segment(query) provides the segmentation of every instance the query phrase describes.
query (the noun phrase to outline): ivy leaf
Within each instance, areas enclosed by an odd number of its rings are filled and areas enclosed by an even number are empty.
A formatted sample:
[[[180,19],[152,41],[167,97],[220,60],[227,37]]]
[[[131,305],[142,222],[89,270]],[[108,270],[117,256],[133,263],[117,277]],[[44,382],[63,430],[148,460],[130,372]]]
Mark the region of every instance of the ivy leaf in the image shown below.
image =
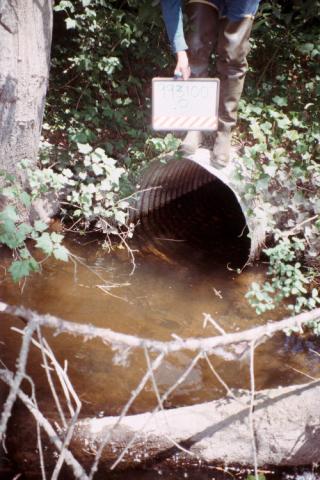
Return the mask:
[[[73,173],[70,168],[65,168],[64,170],[63,168],[62,174],[68,178],[69,179],[73,177]]]
[[[92,169],[95,175],[98,176],[103,174],[103,170],[101,166],[101,165],[93,163],[92,165]]]
[[[65,21],[66,24],[66,28],[69,29],[73,29],[75,28],[77,24],[76,20],[71,18],[67,18]]]
[[[270,179],[269,175],[261,175],[261,177],[257,180],[256,185],[257,190],[260,191],[266,191],[268,188]]]
[[[77,145],[79,152],[85,155],[90,153],[91,151],[92,153],[92,148],[89,144],[85,144],[77,143]]]
[[[63,11],[69,8],[71,12],[74,12],[74,7],[71,1],[67,0],[62,0],[59,4],[54,6],[54,10],[57,11]]]
[[[278,168],[277,165],[272,165],[273,164],[269,165],[264,165],[263,168],[264,172],[270,177],[273,178],[276,173]]]
[[[301,53],[306,55],[311,54],[314,48],[314,44],[312,43],[303,43],[305,44],[301,44],[298,48],[298,52],[299,50]]]
[[[289,140],[294,142],[300,138],[300,136],[297,130],[287,130],[285,134],[285,135]]]
[[[281,107],[283,106],[287,106],[288,104],[288,99],[285,97],[276,96],[272,98],[272,101],[276,104]]]

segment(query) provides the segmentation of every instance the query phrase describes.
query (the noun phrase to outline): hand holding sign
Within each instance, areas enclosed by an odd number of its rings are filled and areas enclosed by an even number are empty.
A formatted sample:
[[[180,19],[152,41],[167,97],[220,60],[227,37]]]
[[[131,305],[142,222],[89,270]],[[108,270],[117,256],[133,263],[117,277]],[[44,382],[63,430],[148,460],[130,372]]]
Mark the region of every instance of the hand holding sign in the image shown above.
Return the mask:
[[[177,63],[175,69],[174,74],[175,78],[182,77],[184,81],[189,79],[191,74],[191,70],[189,64],[188,56],[186,51],[181,51],[177,52]]]

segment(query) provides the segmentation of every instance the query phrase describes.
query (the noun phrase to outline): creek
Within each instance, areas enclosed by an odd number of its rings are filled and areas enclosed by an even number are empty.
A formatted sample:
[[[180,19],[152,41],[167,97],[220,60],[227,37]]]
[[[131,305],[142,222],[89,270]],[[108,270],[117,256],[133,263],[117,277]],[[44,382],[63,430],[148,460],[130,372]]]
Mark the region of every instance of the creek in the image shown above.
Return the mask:
[[[111,254],[103,250],[99,238],[69,237],[65,243],[79,261],[64,263],[50,259],[43,266],[42,272],[29,278],[22,289],[12,283],[8,277],[3,278],[0,285],[1,299],[10,304],[23,305],[42,313],[50,313],[64,319],[109,328],[115,331],[153,339],[170,340],[173,334],[183,338],[216,335],[218,331],[211,325],[203,326],[203,313],[209,313],[226,332],[237,332],[285,316],[284,309],[261,316],[257,316],[244,297],[251,283],[265,279],[265,265],[247,267],[240,274],[234,266],[225,262],[225,255],[208,255],[208,249],[168,239],[160,245],[156,242],[138,243],[135,255],[135,271],[131,274],[132,266],[125,249],[115,249]],[[98,340],[84,342],[81,338],[64,334],[54,335],[50,330],[42,329],[60,363],[67,362],[69,376],[82,403],[81,417],[118,415],[146,371],[146,360],[142,352],[132,352],[124,365],[116,361],[115,352]],[[303,373],[313,376],[319,375],[319,360],[312,350],[319,350],[314,340],[280,334],[258,347],[255,357],[256,390],[307,381]],[[180,387],[175,390],[165,403],[166,408],[205,402],[225,396],[225,390],[213,375],[206,363],[201,360]],[[211,360],[215,368],[231,389],[250,388],[249,367],[246,357],[240,361],[228,361],[212,355]],[[10,330],[12,326],[23,328],[22,320],[1,316],[1,360],[13,371],[21,341],[20,335]],[[168,356],[155,375],[160,393],[169,388],[185,370],[192,359],[188,353],[181,352]],[[36,381],[38,405],[48,408],[51,396],[38,350],[32,349],[28,363],[28,372]],[[151,410],[157,403],[151,382],[140,395],[129,411],[132,414]],[[211,475],[188,472],[190,479],[208,479]],[[131,476],[125,474],[121,479],[142,478],[140,474]],[[184,478],[182,474],[175,476],[172,472],[165,478]],[[9,258],[3,254],[2,265],[8,264]]]

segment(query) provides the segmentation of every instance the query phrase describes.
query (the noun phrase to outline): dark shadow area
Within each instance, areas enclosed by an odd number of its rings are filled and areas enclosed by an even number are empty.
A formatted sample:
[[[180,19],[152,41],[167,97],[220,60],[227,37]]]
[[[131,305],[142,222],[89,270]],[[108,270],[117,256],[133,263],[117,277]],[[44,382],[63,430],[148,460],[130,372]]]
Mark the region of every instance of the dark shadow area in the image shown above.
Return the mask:
[[[200,187],[196,190],[185,194],[174,200],[170,201],[160,208],[155,208],[147,215],[143,215],[140,219],[140,223],[136,229],[136,234],[145,249],[150,245],[167,255],[187,261],[195,257],[198,262],[202,260],[211,264],[229,264],[233,267],[242,267],[248,259],[250,248],[250,240],[248,236],[248,229],[244,215],[233,191],[214,176],[212,181]]]

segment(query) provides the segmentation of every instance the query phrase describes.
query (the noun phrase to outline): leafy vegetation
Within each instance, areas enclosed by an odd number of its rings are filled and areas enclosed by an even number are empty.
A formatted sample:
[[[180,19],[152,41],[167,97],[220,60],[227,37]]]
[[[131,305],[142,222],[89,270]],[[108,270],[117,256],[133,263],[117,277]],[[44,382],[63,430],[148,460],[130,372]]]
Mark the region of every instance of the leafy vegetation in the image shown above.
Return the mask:
[[[123,227],[127,227],[128,211],[129,205],[127,201],[119,198],[119,190],[125,169],[116,165],[116,161],[108,156],[102,148],[93,149],[89,144],[83,144],[77,143],[77,153],[69,153],[68,159],[62,159],[55,169],[48,167],[29,173],[29,184],[35,194],[40,196],[53,190],[60,193],[62,210],[65,221],[80,223],[83,229],[88,229],[99,222],[101,230],[107,234],[116,233]],[[52,148],[51,144],[46,144],[41,147],[42,154],[47,160]]]
[[[37,220],[31,225],[28,218],[24,219],[20,209],[29,209],[31,202],[35,200],[36,196],[25,192],[16,180],[9,175],[3,175],[5,183],[1,193],[7,204],[0,213],[0,243],[11,249],[13,253],[13,261],[8,269],[14,282],[18,282],[34,272],[40,271],[42,262],[50,256],[62,261],[68,261],[69,253],[66,247],[62,245],[63,235],[53,232],[48,232],[48,225],[41,220]],[[45,257],[40,260],[36,259],[32,252],[34,246],[43,253]]]
[[[120,7],[119,3],[102,0],[79,0],[72,2],[63,0],[55,6],[57,22],[57,37],[53,48],[51,89],[49,93],[47,117],[51,130],[57,136],[61,146],[68,150],[75,148],[77,143],[87,144],[104,149],[107,155],[114,157],[124,166],[132,170],[133,166],[143,163],[149,147],[144,144],[151,135],[149,128],[150,106],[150,79],[166,71],[170,62],[170,57],[165,54],[167,43],[159,10],[148,1],[131,0]],[[57,106],[55,99],[58,94],[61,100]]]
[[[313,308],[319,303],[317,280],[319,276],[320,230],[320,201],[319,197],[320,179],[320,114],[319,90],[320,68],[319,64],[320,50],[317,16],[319,12],[319,2],[297,2],[293,8],[283,6],[278,2],[266,2],[261,5],[260,15],[256,22],[251,59],[251,70],[247,78],[246,91],[240,105],[240,122],[238,139],[243,145],[242,166],[238,172],[238,180],[245,183],[245,195],[249,200],[263,195],[265,209],[269,212],[268,227],[273,246],[264,251],[269,260],[268,275],[271,279],[262,285],[254,284],[246,296],[259,314],[274,308],[285,300],[289,309],[297,313],[304,309]]]

